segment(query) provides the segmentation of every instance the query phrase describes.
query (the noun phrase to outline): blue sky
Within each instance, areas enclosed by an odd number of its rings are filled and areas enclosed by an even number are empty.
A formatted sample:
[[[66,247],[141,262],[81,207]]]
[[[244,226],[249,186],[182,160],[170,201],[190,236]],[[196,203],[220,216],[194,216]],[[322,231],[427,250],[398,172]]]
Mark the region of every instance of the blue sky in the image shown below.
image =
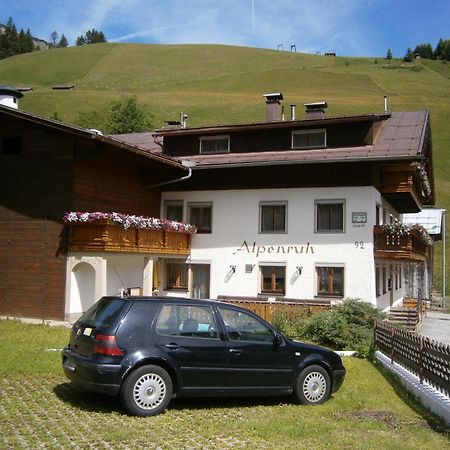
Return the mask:
[[[109,42],[132,42],[165,44],[210,43],[277,49],[280,44],[288,51],[294,43],[298,52],[316,53],[335,52],[340,56],[365,56],[384,57],[390,47],[395,57],[403,57],[408,47],[414,48],[416,44],[430,42],[434,48],[439,38],[450,39],[450,0],[30,0],[0,0],[0,22],[5,23],[11,16],[18,29],[30,28],[33,35],[50,41],[50,34],[55,31],[66,36],[70,45],[74,44],[76,37],[93,28],[104,32]]]

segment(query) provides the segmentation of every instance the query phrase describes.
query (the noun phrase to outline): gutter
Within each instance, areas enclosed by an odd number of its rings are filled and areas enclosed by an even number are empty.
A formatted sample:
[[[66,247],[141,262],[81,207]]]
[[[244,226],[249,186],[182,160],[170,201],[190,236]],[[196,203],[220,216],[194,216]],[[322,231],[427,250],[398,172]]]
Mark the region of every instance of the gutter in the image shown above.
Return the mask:
[[[182,160],[181,164],[188,169],[188,174],[184,176],[171,180],[152,185],[146,186],[144,187],[147,189],[153,188],[183,181],[190,179],[192,176],[192,169],[196,164],[195,162],[186,160]]]
[[[357,162],[371,161],[371,162],[383,160],[387,163],[391,161],[401,160],[412,161],[416,161],[420,159],[416,156],[410,155],[412,156],[395,157],[390,160],[386,160],[386,155],[373,157],[350,158],[332,159],[310,160],[282,161],[266,161],[242,163],[233,163],[200,165],[196,166],[195,170],[220,169],[243,167],[253,167],[285,165],[314,164],[328,163]]]

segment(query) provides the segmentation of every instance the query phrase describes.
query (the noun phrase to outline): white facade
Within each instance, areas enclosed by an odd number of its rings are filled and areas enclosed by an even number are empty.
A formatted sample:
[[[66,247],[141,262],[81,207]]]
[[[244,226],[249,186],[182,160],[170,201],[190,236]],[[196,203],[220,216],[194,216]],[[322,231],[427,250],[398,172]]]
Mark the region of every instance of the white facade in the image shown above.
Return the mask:
[[[380,193],[372,187],[341,188],[311,188],[170,192],[164,193],[162,199],[163,217],[165,201],[183,201],[183,219],[189,223],[189,204],[211,203],[212,207],[212,234],[198,234],[193,237],[190,264],[210,264],[210,298],[216,298],[221,295],[256,296],[262,292],[260,266],[271,265],[285,267],[285,298],[312,299],[317,296],[317,267],[344,267],[344,297],[358,298],[376,304],[375,267],[373,252],[373,228],[376,218],[376,205],[382,203]],[[317,201],[337,201],[344,202],[344,232],[316,232],[315,227],[315,205]],[[281,202],[287,206],[287,231],[283,233],[261,233],[259,228],[260,214],[259,209],[261,202]],[[366,218],[365,222],[352,223],[353,213],[362,213]]]

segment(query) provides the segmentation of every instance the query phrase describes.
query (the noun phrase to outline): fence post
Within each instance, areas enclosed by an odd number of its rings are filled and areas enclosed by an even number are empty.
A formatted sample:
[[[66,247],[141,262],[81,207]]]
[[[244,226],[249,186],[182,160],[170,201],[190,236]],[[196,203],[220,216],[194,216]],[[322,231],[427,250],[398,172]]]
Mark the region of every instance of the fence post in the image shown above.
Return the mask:
[[[391,360],[391,364],[393,364],[394,360],[394,353],[395,353],[394,349],[394,345],[395,331],[396,331],[395,328],[391,328]]]
[[[423,360],[424,340],[422,335],[419,335],[419,376],[420,384],[423,384],[423,375],[424,367]]]

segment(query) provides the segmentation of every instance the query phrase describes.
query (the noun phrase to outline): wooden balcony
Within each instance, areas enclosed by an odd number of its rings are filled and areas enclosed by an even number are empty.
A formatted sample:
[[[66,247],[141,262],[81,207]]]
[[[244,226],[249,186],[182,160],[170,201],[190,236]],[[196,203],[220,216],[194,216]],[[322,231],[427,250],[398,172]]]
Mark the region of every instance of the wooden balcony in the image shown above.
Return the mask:
[[[416,165],[412,164],[411,165],[395,166],[387,166],[382,168],[381,175],[381,193],[399,213],[409,213],[420,212],[422,205],[422,195],[420,189],[420,184],[416,173],[417,169]]]
[[[191,245],[190,241],[191,235],[187,233],[161,230],[143,229],[132,227],[125,229],[120,225],[112,221],[106,219],[102,219],[91,222],[83,223],[73,223],[69,224],[69,230],[68,247],[70,251],[97,252],[144,253],[157,254],[165,254],[188,255],[190,254]]]
[[[422,241],[417,230],[412,230],[410,234],[398,235],[400,234],[393,234],[384,230],[382,226],[374,226],[374,251],[376,259],[403,260],[407,260],[424,261],[428,254],[428,247],[426,243]]]

